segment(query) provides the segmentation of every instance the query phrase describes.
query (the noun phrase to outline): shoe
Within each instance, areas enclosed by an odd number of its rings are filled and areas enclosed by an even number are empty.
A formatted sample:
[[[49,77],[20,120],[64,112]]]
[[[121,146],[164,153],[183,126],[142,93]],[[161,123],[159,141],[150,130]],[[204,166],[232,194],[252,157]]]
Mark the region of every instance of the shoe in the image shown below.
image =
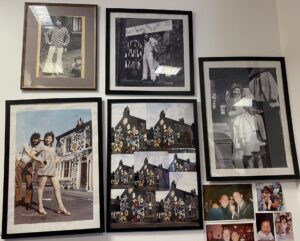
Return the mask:
[[[31,205],[29,203],[25,203],[25,206],[26,210],[30,210],[31,209]]]
[[[57,211],[58,214],[64,214],[69,216],[72,214],[64,208],[62,210],[60,207]]]
[[[15,206],[16,207],[18,206],[22,206],[22,204],[23,206],[22,201],[16,201]]]
[[[38,211],[39,214],[45,215],[48,213],[43,209],[45,208],[39,208]]]

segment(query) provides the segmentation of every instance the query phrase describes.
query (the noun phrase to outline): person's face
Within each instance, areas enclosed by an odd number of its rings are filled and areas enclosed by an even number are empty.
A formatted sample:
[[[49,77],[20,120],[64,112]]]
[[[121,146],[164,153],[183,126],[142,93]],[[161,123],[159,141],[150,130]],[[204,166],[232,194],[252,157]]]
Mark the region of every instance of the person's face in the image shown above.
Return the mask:
[[[251,95],[250,89],[248,88],[243,88],[243,93],[241,94],[245,97]]]
[[[230,240],[230,231],[227,229],[226,228],[223,232],[223,236],[222,234],[224,240]]]
[[[53,140],[52,136],[47,136],[44,141],[45,143],[45,145],[51,145],[53,141]]]
[[[145,34],[144,37],[144,38],[147,42],[149,39],[149,35]]]
[[[207,233],[207,237],[210,241],[212,238],[212,233],[210,232]]]
[[[266,221],[264,222],[262,222],[261,227],[261,231],[266,234],[269,234],[271,231],[271,227],[270,222]]]
[[[56,26],[60,27],[62,23],[61,24],[61,20],[57,19],[56,22]]]
[[[227,207],[229,203],[229,199],[227,195],[222,195],[219,201],[221,206],[221,207],[226,208]]]
[[[231,237],[232,241],[238,241],[240,236],[237,232],[234,231],[231,235]]]
[[[238,204],[242,202],[243,200],[243,195],[238,192],[234,192],[233,195],[234,201]]]
[[[281,223],[285,224],[286,223],[286,219],[284,218],[282,218]]]
[[[33,138],[32,140],[32,144],[35,145],[37,145],[39,142],[39,138]]]
[[[241,96],[241,92],[240,88],[234,88],[232,91],[233,97],[236,98]]]
[[[77,65],[81,64],[81,59],[76,59],[75,63],[76,61],[76,64],[79,64]]]

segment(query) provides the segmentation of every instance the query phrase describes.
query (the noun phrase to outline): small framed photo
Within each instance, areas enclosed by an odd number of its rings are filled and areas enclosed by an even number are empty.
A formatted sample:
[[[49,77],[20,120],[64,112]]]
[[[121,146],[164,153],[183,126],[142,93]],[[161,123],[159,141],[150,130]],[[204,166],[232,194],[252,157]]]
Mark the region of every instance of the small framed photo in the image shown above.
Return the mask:
[[[199,58],[202,111],[203,115],[205,155],[207,162],[207,179],[216,181],[231,180],[299,179],[299,170],[292,126],[284,57],[215,57],[217,58]]]
[[[133,231],[197,229],[202,229],[202,213],[200,185],[200,173],[198,145],[196,100],[148,100],[140,99],[138,100],[108,100],[108,107],[108,163],[108,194],[107,231]]]
[[[231,220],[235,220],[254,219],[253,197],[252,188],[252,184],[231,184],[227,185],[203,185],[203,193],[204,213],[204,217],[205,221]]]
[[[247,241],[255,241],[254,228],[254,227],[253,223],[227,223],[225,224],[206,224],[206,240],[209,241],[238,241],[242,240]]]
[[[257,229],[256,238],[257,236],[256,240],[259,241],[263,241],[267,240],[271,241],[275,241],[274,222],[273,217],[273,213],[256,213],[256,231]]]
[[[2,238],[8,238],[31,237],[100,232],[104,231],[104,207],[102,171],[101,128],[101,98],[79,98],[77,99],[46,99],[24,100],[12,100],[6,101],[5,155],[4,172],[4,192],[2,226]]]
[[[293,224],[292,213],[290,212],[275,212],[274,215],[275,230],[276,230],[275,236],[275,240],[282,241],[295,241],[294,232],[294,228]]]
[[[258,211],[270,212],[279,211],[284,211],[286,210],[282,186],[279,182],[273,183],[260,183],[256,185],[257,198],[258,206]]]
[[[135,94],[168,95],[194,95],[194,74],[192,22],[192,11],[166,10],[128,9],[112,9],[108,8],[106,11],[106,94]]]
[[[25,90],[46,89],[77,89],[79,90],[96,89],[97,73],[97,5],[78,4],[40,3],[25,3],[23,50],[21,77],[21,89]]]

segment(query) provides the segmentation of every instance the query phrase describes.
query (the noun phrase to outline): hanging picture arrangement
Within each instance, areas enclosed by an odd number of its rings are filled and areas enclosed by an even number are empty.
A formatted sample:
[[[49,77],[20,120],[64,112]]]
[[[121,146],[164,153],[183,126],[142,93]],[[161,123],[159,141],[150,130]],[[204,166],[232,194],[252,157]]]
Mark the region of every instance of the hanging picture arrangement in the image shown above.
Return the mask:
[[[77,4],[41,3],[25,3],[24,30],[23,54],[21,76],[21,89],[27,90],[31,89],[96,89],[97,71],[97,5]]]
[[[18,238],[55,235],[100,232],[104,231],[103,191],[102,184],[101,123],[101,98],[79,98],[77,99],[46,99],[24,100],[11,100],[6,102],[6,111],[4,181],[4,192],[2,230],[2,238]]]
[[[108,194],[107,231],[114,231],[174,230],[183,229],[202,229],[202,214],[198,144],[196,101],[192,100],[108,100],[108,181]]]
[[[134,9],[106,9],[106,94],[141,94],[164,95],[194,95],[194,90],[193,42],[192,31],[192,11],[182,11]]]
[[[293,134],[284,58],[280,57],[237,57],[221,58],[199,58],[202,109],[203,117],[205,150],[207,173],[207,179],[216,181],[229,180],[281,179],[299,179],[299,170]]]

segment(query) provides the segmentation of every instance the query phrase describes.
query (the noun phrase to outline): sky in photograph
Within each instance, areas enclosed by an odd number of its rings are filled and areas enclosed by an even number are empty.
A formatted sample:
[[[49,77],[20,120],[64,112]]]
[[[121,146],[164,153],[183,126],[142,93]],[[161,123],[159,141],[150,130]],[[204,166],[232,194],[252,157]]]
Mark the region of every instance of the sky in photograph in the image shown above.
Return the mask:
[[[120,160],[122,160],[124,165],[129,166],[131,166],[130,167],[134,165],[134,155],[132,154],[112,154],[111,157],[111,173],[116,170],[119,165]]]
[[[16,114],[16,144],[17,152],[21,151],[22,147],[25,143],[29,143],[31,135],[35,132],[41,133],[41,139],[43,139],[45,133],[51,131],[57,136],[62,134],[71,129],[75,128],[78,120],[81,117],[84,123],[91,120],[91,109],[63,109],[61,110],[47,110],[25,111],[18,111]]]
[[[170,181],[170,186],[171,184],[174,180],[176,184],[176,188],[184,191],[189,192],[194,189],[196,190],[196,193],[198,193],[197,190],[197,173],[195,172],[171,172],[169,173]]]
[[[160,164],[162,164],[163,168],[168,169],[169,165],[168,154],[168,152],[158,151],[152,151],[148,152],[135,152],[134,155],[134,172],[136,172],[140,170],[144,164],[144,161],[147,156],[148,159],[148,163],[157,166]]]
[[[147,130],[154,126],[159,120],[160,114],[162,110],[164,110],[167,118],[173,119],[178,121],[180,118],[184,118],[185,122],[190,125],[194,123],[193,109],[193,105],[189,103],[119,103],[115,104],[112,104],[112,127],[116,126],[123,116],[124,109],[128,106],[130,111],[130,115],[146,120],[146,124]]]
[[[169,163],[172,163],[174,159],[174,155],[177,154],[177,157],[180,159],[182,159],[186,161],[188,159],[190,159],[190,162],[195,163],[196,163],[196,153],[189,153],[186,152],[182,153],[169,153]]]

